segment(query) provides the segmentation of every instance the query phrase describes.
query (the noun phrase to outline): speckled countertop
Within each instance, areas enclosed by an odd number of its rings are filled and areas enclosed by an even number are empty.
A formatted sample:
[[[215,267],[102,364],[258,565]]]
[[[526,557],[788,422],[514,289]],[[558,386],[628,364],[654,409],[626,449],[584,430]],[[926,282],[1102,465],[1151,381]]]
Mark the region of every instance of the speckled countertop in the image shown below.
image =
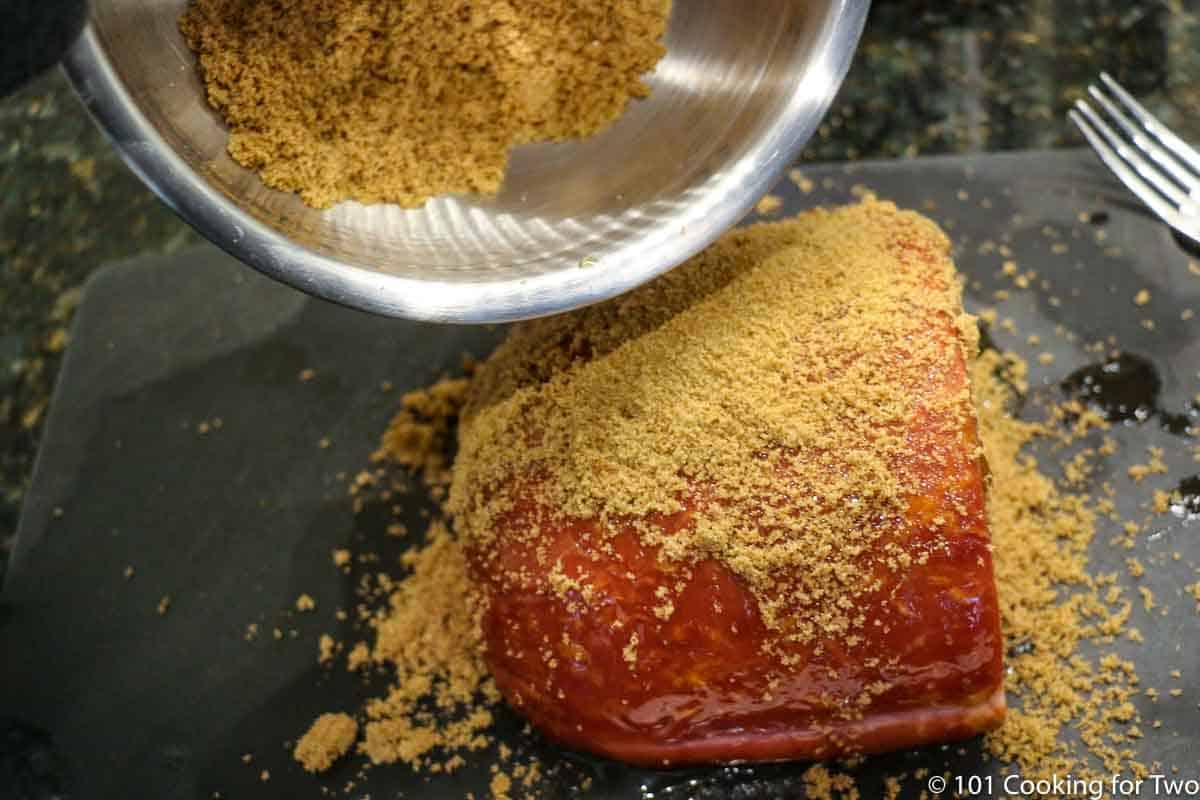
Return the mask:
[[[1107,69],[1187,138],[1200,142],[1200,0],[1030,0],[1024,3],[975,0],[876,0],[858,57],[837,103],[804,155],[806,161],[909,157],[928,154],[1078,146],[1081,139],[1064,120],[1065,110],[1100,69]],[[123,164],[87,116],[62,75],[55,70],[0,103],[0,573],[13,536],[62,352],[69,344],[66,331],[83,282],[102,263],[141,254],[172,253],[199,238],[159,202]]]

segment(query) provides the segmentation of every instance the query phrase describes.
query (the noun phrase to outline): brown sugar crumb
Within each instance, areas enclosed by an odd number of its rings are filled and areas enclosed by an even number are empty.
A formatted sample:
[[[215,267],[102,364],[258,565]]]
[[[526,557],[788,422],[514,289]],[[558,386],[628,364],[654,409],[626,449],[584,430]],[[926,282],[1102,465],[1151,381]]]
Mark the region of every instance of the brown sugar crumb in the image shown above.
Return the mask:
[[[778,195],[768,194],[762,197],[755,206],[756,213],[763,216],[768,216],[777,212],[783,206],[783,200]]]
[[[402,466],[420,475],[427,486],[447,485],[450,481],[448,446],[455,422],[466,398],[469,382],[466,378],[447,379],[439,381],[428,388],[409,392],[402,396],[400,410],[393,418],[383,436],[380,447],[371,457],[372,463],[389,463]]]
[[[315,610],[316,606],[315,600],[309,594],[302,594],[295,600],[295,609],[300,612],[310,612]]]
[[[801,170],[797,169],[793,169],[789,171],[789,178],[803,194],[810,194],[815,190],[816,186],[815,182],[805,176]]]
[[[498,192],[512,147],[523,143],[583,137],[600,131],[621,115],[630,100],[650,92],[642,77],[661,59],[670,0],[535,0],[521,3],[450,0],[434,3],[381,3],[370,0],[304,0],[265,4],[256,0],[194,0],[180,21],[180,29],[198,59],[209,102],[222,114],[230,130],[228,150],[237,162],[257,171],[269,187],[298,192],[307,204],[321,209],[346,199],[417,206],[434,195],[468,192],[490,195]]]
[[[388,692],[367,702],[362,711],[366,719],[359,749],[374,764],[403,762],[427,775],[452,773],[469,763],[463,755],[491,746],[492,709],[501,699],[484,665],[479,599],[468,574],[465,552],[442,516],[432,517],[422,543],[405,553],[400,562],[406,573],[396,578],[380,572],[359,585],[359,596],[366,603],[384,599],[386,607],[372,611],[364,603],[357,611],[374,632],[373,644],[357,642],[346,659],[350,671],[372,668],[390,675]],[[403,402],[398,416],[406,425],[414,420],[414,410],[436,432],[396,449],[395,425],[385,434],[376,461],[404,468],[432,463],[433,451],[442,454],[460,403],[449,399],[461,393],[452,384],[442,383]],[[541,766],[535,761],[512,764],[505,778],[494,785],[502,794],[519,785],[528,791],[542,778]],[[331,637],[322,636],[321,651],[331,657],[337,645]],[[503,760],[512,754],[505,748],[499,748]],[[362,487],[350,487],[353,496]]]
[[[347,670],[354,672],[360,670],[370,662],[370,651],[368,646],[363,642],[358,642],[350,651],[347,657]]]
[[[259,778],[261,782],[268,782],[271,776],[269,770],[265,769],[261,771]]]
[[[1128,473],[1129,477],[1136,482],[1140,482],[1149,475],[1158,474],[1166,474],[1168,470],[1167,466],[1163,460],[1163,451],[1161,448],[1151,447],[1149,451],[1150,458],[1146,464],[1139,464],[1128,467]]]
[[[810,767],[804,772],[802,777],[805,785],[805,796],[811,800],[857,800],[859,793],[856,783],[852,775],[830,771],[826,766],[818,764]]]
[[[989,511],[1002,625],[1007,642],[1020,645],[1008,654],[1006,687],[1011,703],[1005,723],[984,738],[990,754],[1015,764],[1025,778],[1035,779],[1067,774],[1086,774],[1090,762],[1101,764],[1106,772],[1138,772],[1145,768],[1107,737],[1114,724],[1132,722],[1131,698],[1139,691],[1133,666],[1110,655],[1091,661],[1080,650],[1093,636],[1120,634],[1131,610],[1116,586],[1089,574],[1087,549],[1095,534],[1097,513],[1085,496],[1062,491],[1023,450],[1034,440],[1056,436],[1050,427],[1017,419],[1006,411],[1015,394],[1002,379],[1004,364],[1015,357],[987,351],[977,358],[972,375],[983,445],[992,476]],[[1075,752],[1063,734],[1075,727],[1088,755]]]
[[[156,607],[157,614],[161,616],[165,615],[168,611],[171,605],[171,599],[169,595],[164,595],[159,601]]]
[[[494,800],[509,800],[512,787],[512,780],[505,772],[497,771],[493,776],[490,782],[489,789]]]
[[[304,368],[298,375],[298,380],[302,383],[307,383],[311,381],[315,378],[316,374],[315,370],[311,368]]]
[[[128,581],[132,579],[135,574],[135,568],[131,565],[127,565],[124,569],[122,574],[124,579]]]
[[[328,634],[321,634],[318,640],[318,663],[323,665],[331,662],[337,649],[337,644],[333,637]]]
[[[637,650],[639,642],[638,634],[635,631],[631,636],[627,644],[622,652],[623,657],[626,663],[632,668],[636,667],[638,659]]]
[[[1146,587],[1138,587],[1138,591],[1142,599],[1144,609],[1148,612],[1153,610],[1156,606],[1152,590]]]
[[[444,523],[435,520],[428,533],[425,546],[405,553],[403,563],[412,573],[394,585],[386,612],[371,622],[377,635],[369,659],[394,671],[394,682],[387,696],[368,702],[363,750],[374,763],[405,762],[418,769],[431,763],[431,752],[475,751],[490,745],[491,708],[500,697],[484,665],[479,602],[468,576],[465,553]],[[436,716],[418,709],[431,700],[440,711]]]
[[[293,755],[306,771],[315,773],[327,770],[340,758],[350,750],[358,734],[358,725],[352,717],[343,713],[327,713],[318,717],[307,731],[296,744]]]
[[[1142,289],[1135,294],[1133,301],[1136,306],[1145,306],[1150,302],[1151,296],[1150,292],[1146,289]]]
[[[336,549],[332,551],[332,559],[335,566],[340,567],[348,566],[350,564],[352,557],[351,551],[347,549]]]

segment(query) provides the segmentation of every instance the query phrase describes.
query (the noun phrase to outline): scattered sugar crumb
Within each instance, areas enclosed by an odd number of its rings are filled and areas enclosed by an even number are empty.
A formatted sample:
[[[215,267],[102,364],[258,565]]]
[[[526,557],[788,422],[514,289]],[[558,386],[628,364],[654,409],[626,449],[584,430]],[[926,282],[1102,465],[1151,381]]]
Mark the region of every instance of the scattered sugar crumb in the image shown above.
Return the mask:
[[[350,651],[347,657],[347,668],[351,671],[357,671],[368,664],[370,660],[370,652],[367,646],[364,642],[358,642]]]
[[[325,771],[350,750],[357,738],[358,726],[354,719],[345,713],[326,713],[318,717],[297,743],[293,753],[294,757],[308,772],[317,773]]]
[[[773,214],[779,210],[783,204],[783,200],[778,195],[768,194],[762,197],[755,206],[756,213],[765,216]]]
[[[800,169],[791,169],[788,174],[790,179],[799,189],[804,194],[811,194],[815,189],[815,184],[812,180],[808,179]]]
[[[1152,447],[1148,450],[1150,457],[1146,464],[1139,464],[1133,465],[1128,468],[1128,474],[1130,478],[1139,483],[1145,478],[1150,475],[1157,474],[1166,474],[1168,469],[1163,459],[1163,450],[1160,448]]]
[[[336,641],[328,634],[320,634],[318,641],[318,663],[323,665],[331,662],[333,658],[336,648]]]
[[[1153,610],[1156,606],[1153,593],[1149,588],[1144,586],[1142,587],[1138,587],[1138,591],[1142,598],[1144,609],[1148,612]]]
[[[512,782],[510,777],[505,773],[501,771],[497,771],[493,776],[489,787],[494,800],[509,800],[512,787]]]

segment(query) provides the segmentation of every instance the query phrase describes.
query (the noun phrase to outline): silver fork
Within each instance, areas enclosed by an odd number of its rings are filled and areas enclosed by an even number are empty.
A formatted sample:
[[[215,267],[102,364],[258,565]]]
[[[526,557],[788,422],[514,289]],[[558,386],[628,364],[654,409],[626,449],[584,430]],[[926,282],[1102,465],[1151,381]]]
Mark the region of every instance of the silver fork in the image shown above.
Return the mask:
[[[1162,220],[1195,242],[1200,243],[1200,153],[1162,124],[1108,74],[1102,72],[1100,78],[1104,90],[1094,84],[1088,87],[1089,94],[1116,126],[1120,133],[1084,100],[1079,98],[1068,115],[1109,169]]]

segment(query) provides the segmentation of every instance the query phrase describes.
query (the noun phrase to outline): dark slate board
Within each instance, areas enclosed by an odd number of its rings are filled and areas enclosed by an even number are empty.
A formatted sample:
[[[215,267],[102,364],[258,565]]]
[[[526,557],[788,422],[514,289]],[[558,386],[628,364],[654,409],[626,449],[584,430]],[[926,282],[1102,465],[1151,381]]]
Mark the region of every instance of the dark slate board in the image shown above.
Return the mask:
[[[208,246],[179,255],[135,261],[102,269],[85,289],[0,603],[0,796],[98,798],[317,797],[356,778],[354,797],[486,796],[488,755],[455,777],[426,781],[402,766],[370,770],[362,781],[350,763],[319,779],[304,774],[285,748],[320,711],[354,708],[379,689],[315,664],[317,634],[352,637],[333,610],[353,606],[355,580],[332,569],[330,550],[369,542],[387,564],[405,543],[383,536],[386,513],[374,507],[355,519],[341,477],[364,467],[399,393],[458,367],[463,352],[483,356],[502,333],[497,329],[434,327],[377,318],[323,303],[267,281]],[[1200,385],[1200,322],[1181,320],[1183,309],[1200,307],[1200,282],[1171,233],[1141,210],[1087,153],[1062,151],[806,168],[816,187],[806,194],[789,181],[778,187],[787,214],[819,203],[848,201],[863,187],[934,216],[954,238],[972,309],[994,304],[993,291],[1011,285],[985,242],[1011,247],[1015,261],[1052,283],[1051,291],[1017,292],[998,306],[1022,333],[990,332],[1000,346],[1027,354],[1054,352],[1053,365],[1031,364],[1036,393],[1054,394],[1063,375],[1093,359],[1082,344],[1113,335],[1124,349],[1149,357],[1162,375],[1161,406],[1185,414]],[[1132,554],[1144,559],[1180,550],[1184,558],[1154,568],[1144,580],[1170,614],[1134,612],[1147,644],[1120,648],[1140,663],[1145,686],[1185,689],[1184,701],[1141,706],[1144,716],[1165,723],[1143,741],[1146,758],[1187,768],[1200,741],[1196,639],[1200,622],[1181,586],[1196,580],[1197,528],[1177,519]],[[543,797],[570,797],[582,776],[592,777],[594,797],[797,797],[802,765],[654,773],[572,756],[519,734],[520,720],[502,718],[501,735],[560,771],[542,790]],[[1095,477],[1117,485],[1120,511],[1134,517],[1153,487],[1167,488],[1194,471],[1188,441],[1151,421],[1114,432],[1123,445]],[[879,775],[920,768],[983,775],[976,742],[870,760],[858,770],[867,797]],[[1136,487],[1123,476],[1149,445],[1163,446],[1172,473]],[[1122,571],[1127,552],[1110,547],[1103,527],[1093,551],[1095,568]],[[287,613],[302,591],[318,599],[315,614]],[[416,525],[424,499],[410,494],[405,507]],[[196,425],[220,417],[223,427],[201,436]],[[1143,310],[1131,301],[1145,287],[1154,298]],[[160,617],[155,607],[163,595],[171,596],[170,612]],[[1054,334],[1059,324],[1079,335],[1074,343]],[[251,621],[261,628],[257,641],[242,638]],[[312,382],[297,380],[304,367],[316,371]]]

